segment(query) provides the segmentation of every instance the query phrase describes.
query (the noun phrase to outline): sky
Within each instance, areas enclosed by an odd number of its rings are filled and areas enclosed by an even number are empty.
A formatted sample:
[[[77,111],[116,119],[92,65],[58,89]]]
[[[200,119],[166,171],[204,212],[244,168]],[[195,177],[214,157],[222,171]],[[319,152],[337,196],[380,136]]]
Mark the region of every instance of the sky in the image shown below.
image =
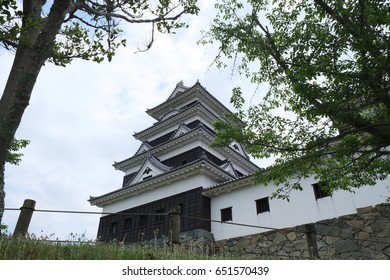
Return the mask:
[[[134,155],[141,143],[133,138],[133,134],[152,125],[155,120],[146,114],[145,109],[153,107],[166,100],[178,82],[183,81],[186,86],[193,86],[198,79],[203,86],[226,106],[233,109],[229,103],[232,87],[242,86],[245,90],[249,101],[255,93],[257,85],[251,85],[248,80],[237,75],[231,76],[231,68],[218,69],[212,63],[218,51],[218,45],[198,45],[197,41],[201,38],[201,30],[207,30],[215,13],[213,1],[200,1],[200,15],[186,18],[191,27],[179,31],[176,35],[159,34],[151,50],[143,53],[136,53],[137,47],[142,45],[150,34],[149,27],[140,25],[123,25],[124,35],[127,40],[127,47],[121,48],[111,62],[96,63],[83,61],[75,61],[65,68],[47,63],[42,69],[34,89],[30,103],[26,110],[16,135],[16,139],[27,139],[32,142],[22,151],[24,155],[20,166],[6,165],[6,208],[20,208],[26,198],[36,200],[36,209],[83,211],[102,211],[98,207],[89,205],[88,197],[101,195],[121,187],[123,174],[112,167],[113,161],[120,161]],[[63,240],[76,239],[95,240],[100,215],[45,213],[35,212],[28,231],[40,237]],[[13,60],[13,55],[0,49],[0,88],[3,89]],[[3,224],[7,225],[10,233],[14,228],[20,211],[4,211]],[[256,161],[260,166],[268,163]]]

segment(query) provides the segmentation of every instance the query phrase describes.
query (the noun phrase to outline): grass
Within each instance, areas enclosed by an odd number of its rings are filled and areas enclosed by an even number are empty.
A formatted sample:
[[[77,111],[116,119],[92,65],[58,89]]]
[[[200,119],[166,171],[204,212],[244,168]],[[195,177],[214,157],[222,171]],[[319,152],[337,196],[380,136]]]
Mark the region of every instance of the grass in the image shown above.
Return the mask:
[[[54,240],[50,240],[47,238],[36,238],[34,235],[27,238],[16,238],[5,235],[0,235],[0,260],[176,260],[180,259],[187,260],[198,260],[221,259],[231,258],[231,257],[219,255],[212,255],[201,252],[191,251],[186,251],[179,247],[173,249],[167,245],[166,248],[149,247],[140,245],[127,246],[117,243],[76,242],[78,241],[61,242]]]

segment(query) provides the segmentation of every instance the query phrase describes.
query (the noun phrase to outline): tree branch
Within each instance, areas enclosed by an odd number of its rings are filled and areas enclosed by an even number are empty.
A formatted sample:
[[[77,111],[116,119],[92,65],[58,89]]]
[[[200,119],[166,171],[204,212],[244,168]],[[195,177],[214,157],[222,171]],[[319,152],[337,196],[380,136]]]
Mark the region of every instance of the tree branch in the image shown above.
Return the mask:
[[[88,13],[96,16],[121,19],[127,22],[132,23],[153,23],[158,22],[163,20],[168,21],[173,21],[179,19],[185,12],[185,10],[181,11],[181,12],[174,16],[169,17],[159,16],[154,18],[146,19],[142,19],[134,18],[120,14],[112,12],[105,12],[99,11],[89,6],[85,3],[83,2],[81,5],[81,9]]]
[[[135,53],[141,52],[145,52],[149,50],[152,46],[153,45],[155,36],[154,37],[155,27],[155,23],[152,23],[152,31],[151,38],[147,44],[146,43],[146,47],[147,48],[143,49],[138,48],[138,51]]]
[[[334,19],[342,25],[347,27],[353,36],[358,37],[359,37],[359,33],[355,31],[352,27],[353,25],[352,21],[348,18],[342,15],[336,11],[327,4],[322,0],[314,0],[315,4],[316,4],[319,6],[328,14]]]

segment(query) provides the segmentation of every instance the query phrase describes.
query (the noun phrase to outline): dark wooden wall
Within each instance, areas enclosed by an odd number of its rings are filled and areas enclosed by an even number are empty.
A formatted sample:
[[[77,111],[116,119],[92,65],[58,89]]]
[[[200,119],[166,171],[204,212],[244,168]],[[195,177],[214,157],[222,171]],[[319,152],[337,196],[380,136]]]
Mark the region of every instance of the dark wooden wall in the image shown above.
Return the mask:
[[[139,206],[128,209],[117,214],[108,215],[101,218],[98,231],[98,239],[105,242],[113,240],[123,241],[127,243],[132,242],[138,242],[152,239],[155,237],[169,236],[168,216],[159,216],[154,214],[168,213],[170,209],[176,205],[181,205],[182,212],[182,216],[191,216],[206,219],[210,219],[210,199],[202,195],[202,188],[201,187]],[[197,229],[203,229],[211,231],[211,225],[210,221],[201,220],[191,218],[181,217],[181,232]],[[127,215],[126,213],[133,213]]]

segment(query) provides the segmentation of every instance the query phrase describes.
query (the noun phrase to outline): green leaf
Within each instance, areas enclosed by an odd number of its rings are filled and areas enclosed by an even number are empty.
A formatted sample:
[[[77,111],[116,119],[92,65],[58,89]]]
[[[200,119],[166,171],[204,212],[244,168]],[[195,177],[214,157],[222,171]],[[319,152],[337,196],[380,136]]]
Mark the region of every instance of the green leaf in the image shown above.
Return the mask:
[[[11,147],[6,156],[6,162],[7,162],[14,165],[19,165],[22,159],[23,154],[21,153],[19,153],[19,151],[27,146],[30,142],[29,140],[18,140],[14,139],[11,145]]]

